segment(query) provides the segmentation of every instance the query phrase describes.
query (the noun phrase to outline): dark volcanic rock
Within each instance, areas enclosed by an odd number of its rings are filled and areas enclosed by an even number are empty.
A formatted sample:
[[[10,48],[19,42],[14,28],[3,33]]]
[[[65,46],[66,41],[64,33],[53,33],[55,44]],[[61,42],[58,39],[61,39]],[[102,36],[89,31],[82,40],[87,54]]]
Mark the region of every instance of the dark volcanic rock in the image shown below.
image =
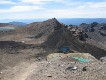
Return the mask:
[[[106,24],[104,23],[100,24],[94,23],[90,24],[83,24],[79,26],[79,30],[80,29],[84,32],[82,33],[86,33],[88,36],[88,38],[86,38],[86,42],[87,42],[92,45],[95,46],[96,46],[102,49],[106,50]],[[93,30],[94,29],[92,32],[91,28],[91,26]],[[83,34],[83,36],[84,36],[84,35]]]

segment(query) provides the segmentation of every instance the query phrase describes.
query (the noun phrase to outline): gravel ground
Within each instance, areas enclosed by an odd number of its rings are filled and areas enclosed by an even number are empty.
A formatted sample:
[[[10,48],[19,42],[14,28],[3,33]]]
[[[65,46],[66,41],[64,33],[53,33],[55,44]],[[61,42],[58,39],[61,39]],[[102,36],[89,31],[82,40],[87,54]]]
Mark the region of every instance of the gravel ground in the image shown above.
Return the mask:
[[[8,53],[8,49],[6,52],[4,49],[0,49],[0,80],[106,80],[106,57],[101,58],[101,62],[97,60],[95,61],[91,61],[87,63],[77,62],[72,61],[71,63],[70,58],[68,60],[64,59],[52,61],[45,61],[47,60],[43,57],[46,52],[46,51],[41,48],[37,48],[39,47],[35,48],[32,48],[18,49],[18,51],[16,47],[16,51],[10,51],[13,53]],[[77,67],[77,69],[76,70],[72,70],[72,67]],[[41,54],[43,56],[41,58]]]
[[[39,68],[38,70],[25,80],[106,80],[106,64],[104,63],[99,62],[91,63],[84,63],[78,62],[76,63],[72,62],[74,63],[68,62],[64,62],[59,61],[55,62],[44,62],[40,63]],[[71,70],[71,68],[69,68],[74,66],[78,67],[77,68],[77,70]]]
[[[33,60],[29,60],[31,61],[26,60],[21,62],[15,66],[7,69],[3,69],[0,73],[0,80],[106,80],[106,64],[105,62],[101,62],[99,61],[86,63],[78,62],[69,62],[57,61],[59,60],[55,61],[40,61],[40,62]],[[76,67],[78,69],[73,70],[72,67]]]

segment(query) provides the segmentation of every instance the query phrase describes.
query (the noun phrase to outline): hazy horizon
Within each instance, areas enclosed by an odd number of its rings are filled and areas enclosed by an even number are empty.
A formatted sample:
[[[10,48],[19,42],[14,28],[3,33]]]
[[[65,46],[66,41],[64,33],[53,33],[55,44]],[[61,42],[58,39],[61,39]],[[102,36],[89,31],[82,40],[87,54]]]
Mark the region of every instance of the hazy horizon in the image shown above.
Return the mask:
[[[71,25],[80,25],[82,23],[87,23],[88,24],[94,22],[102,23],[106,23],[106,18],[57,18],[57,20],[61,23],[63,23],[67,25],[73,24]],[[34,22],[41,22],[52,18],[37,18],[39,19],[36,18],[34,19],[10,19],[0,20],[0,23],[4,23],[15,22],[22,22],[28,24]]]

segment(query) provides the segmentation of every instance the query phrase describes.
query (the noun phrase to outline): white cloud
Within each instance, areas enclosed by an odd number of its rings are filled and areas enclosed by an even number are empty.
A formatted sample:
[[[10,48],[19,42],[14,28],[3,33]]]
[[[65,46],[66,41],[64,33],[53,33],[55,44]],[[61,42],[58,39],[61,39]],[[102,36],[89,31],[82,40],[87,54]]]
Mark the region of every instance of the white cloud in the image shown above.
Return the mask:
[[[63,3],[65,4],[69,2],[65,0],[20,0],[21,3],[26,3],[39,4],[45,4],[50,2]]]
[[[16,3],[9,0],[0,0],[0,4],[16,4]]]
[[[105,9],[101,9],[95,8],[97,9],[94,8],[92,9],[88,7],[82,6],[78,6],[80,7],[66,9],[62,9],[52,10],[47,10],[48,14],[51,14],[52,16],[52,14],[57,17],[62,18],[60,17],[65,18],[71,18],[69,17],[73,18],[77,18],[80,17],[78,18],[84,17],[82,18],[95,17],[106,17],[106,13]]]
[[[79,18],[77,17],[88,18],[86,17],[90,18],[97,17],[95,18],[102,17],[100,18],[105,17],[106,17],[106,9],[105,11],[106,7],[106,2],[84,2],[76,1],[76,2],[72,0],[18,0],[21,2],[17,2],[17,4],[8,9],[2,9],[1,7],[0,11],[0,15],[3,14],[4,14],[5,19],[6,18],[11,18],[12,20],[12,18],[16,19],[20,18],[24,19],[33,18],[50,18],[54,17],[61,18]],[[51,8],[49,8],[55,5],[54,2],[55,3],[57,3],[64,4],[64,5],[57,9]],[[4,3],[8,2],[9,4],[9,2],[12,3],[8,0],[0,0],[1,1],[0,3],[4,1],[7,1],[5,2]],[[49,5],[48,7],[49,2],[50,3],[52,4],[53,3],[54,5]],[[46,7],[43,5],[46,4]],[[3,19],[3,16],[2,17]]]
[[[91,10],[77,9],[59,9],[55,10],[46,10],[48,11],[42,10],[42,12],[36,11],[38,12],[34,11],[36,12],[27,12],[23,13],[25,12],[21,13],[12,13],[12,15],[10,14],[7,15],[6,13],[6,15],[4,14],[0,17],[3,18],[5,17],[5,19],[21,19],[19,18],[23,19],[27,19],[38,18],[54,18],[52,17],[61,18],[104,18],[105,17],[106,19],[106,14],[105,16],[106,12],[106,11],[102,12],[99,11],[101,10]]]
[[[79,8],[83,9],[83,8],[87,9],[91,8],[92,9],[97,9],[106,8],[106,2],[84,2],[82,3],[76,3],[75,6],[77,6]]]
[[[21,0],[21,3],[26,3],[39,4],[43,4],[48,1],[53,1],[51,0]]]
[[[102,2],[103,1],[99,2],[95,2],[89,1],[88,2],[78,1],[76,2],[71,0],[71,1],[66,2],[65,4],[69,6],[72,6],[84,8],[86,7],[91,8],[106,8],[106,1]]]
[[[106,2],[99,2],[95,3],[93,2],[89,2],[91,3],[87,3],[85,4],[92,8],[106,8]]]
[[[52,14],[57,17],[62,18],[60,17],[66,18],[70,17],[74,17],[78,15],[84,14],[86,13],[79,10],[77,10],[65,9],[64,10],[62,9],[58,10],[60,9],[56,10],[48,10],[47,12],[52,15]]]
[[[22,12],[26,12],[36,10],[43,9],[39,6],[14,6],[9,9],[0,9],[0,13],[11,13]]]

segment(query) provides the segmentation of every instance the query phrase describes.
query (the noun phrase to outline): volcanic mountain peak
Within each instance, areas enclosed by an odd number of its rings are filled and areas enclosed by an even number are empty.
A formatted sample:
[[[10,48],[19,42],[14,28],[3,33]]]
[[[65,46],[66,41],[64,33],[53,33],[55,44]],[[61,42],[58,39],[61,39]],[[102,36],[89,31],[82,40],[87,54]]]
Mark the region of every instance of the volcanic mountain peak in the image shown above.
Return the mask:
[[[34,22],[28,25],[28,27],[40,27],[53,26],[58,26],[60,24],[57,20],[56,18],[51,18],[53,19],[49,19],[45,21],[41,22]]]
[[[28,36],[29,35],[31,36],[29,37],[33,37],[36,36],[34,37],[38,36],[42,37],[47,36],[51,34],[53,34],[51,33],[55,31],[53,30],[59,30],[62,26],[57,20],[56,18],[51,18],[53,19],[49,19],[45,21],[41,22],[34,22],[30,24],[28,24],[26,28]]]
[[[59,21],[55,18],[51,18],[53,19],[49,19],[46,21],[57,22]]]
[[[35,29],[35,31],[37,31],[41,32],[46,30],[46,32],[53,30],[56,26],[57,29],[57,27],[61,27],[61,25],[57,20],[56,18],[51,18],[53,19],[49,19],[45,21],[41,22],[34,22],[26,26],[31,29]]]

